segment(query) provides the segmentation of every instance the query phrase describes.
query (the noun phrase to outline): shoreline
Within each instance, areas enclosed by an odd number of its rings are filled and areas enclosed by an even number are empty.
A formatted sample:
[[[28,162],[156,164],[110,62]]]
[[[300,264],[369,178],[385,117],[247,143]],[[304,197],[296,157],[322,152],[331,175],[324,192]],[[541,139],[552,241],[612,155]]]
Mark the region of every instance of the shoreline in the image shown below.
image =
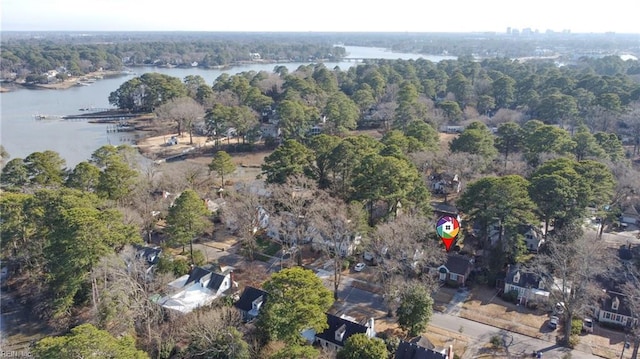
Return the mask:
[[[63,81],[49,84],[25,84],[23,79],[18,82],[0,82],[0,93],[10,92],[19,88],[33,90],[63,90],[78,86],[78,82],[82,82],[81,79],[90,79],[93,81],[98,81],[103,77],[114,77],[132,73],[125,70],[109,70],[107,71],[96,71],[80,76],[71,77]],[[195,67],[207,70],[230,70],[238,66],[257,64],[281,64],[294,63],[297,61],[283,60],[256,60],[236,61],[230,64],[205,67]],[[137,64],[124,67],[129,69],[144,68],[176,68],[187,69],[191,67],[179,66],[160,66],[152,65]],[[319,59],[314,62],[333,63],[338,62],[342,60]]]
[[[103,78],[120,76],[126,73],[123,71],[108,70],[106,71],[96,71],[80,76],[73,76],[61,82],[46,84],[27,84],[23,82],[5,82],[0,85],[0,93],[10,92],[16,89],[43,90],[63,90],[78,86],[78,82],[82,82],[83,79],[88,79],[92,81],[98,81]]]

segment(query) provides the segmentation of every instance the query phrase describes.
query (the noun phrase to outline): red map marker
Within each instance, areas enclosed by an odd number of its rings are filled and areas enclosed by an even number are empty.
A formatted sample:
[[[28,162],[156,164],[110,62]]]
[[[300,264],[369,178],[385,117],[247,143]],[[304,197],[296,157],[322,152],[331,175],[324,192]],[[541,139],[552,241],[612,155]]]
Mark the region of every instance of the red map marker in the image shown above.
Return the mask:
[[[459,223],[457,219],[453,217],[449,216],[444,216],[439,219],[437,223],[436,230],[439,236],[443,242],[445,246],[446,251],[448,252],[455,241],[457,236],[459,232]]]

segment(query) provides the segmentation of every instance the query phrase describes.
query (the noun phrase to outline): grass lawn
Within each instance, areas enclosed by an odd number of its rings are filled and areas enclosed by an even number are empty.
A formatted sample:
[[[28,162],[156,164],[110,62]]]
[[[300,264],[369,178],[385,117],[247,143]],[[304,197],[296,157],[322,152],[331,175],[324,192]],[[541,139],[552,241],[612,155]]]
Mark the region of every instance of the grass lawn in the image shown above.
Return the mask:
[[[444,287],[442,287],[433,295],[434,303],[434,310],[438,311],[443,312],[448,304],[452,299],[456,292],[456,289]]]
[[[544,334],[540,332],[548,318],[543,312],[532,310],[506,302],[495,295],[495,290],[491,288],[481,287],[473,288],[471,298],[463,304],[463,309],[460,313],[460,317],[480,322],[500,328],[537,338],[543,338]]]
[[[264,239],[258,238],[259,239],[256,239],[257,248],[258,246],[257,251],[270,256],[274,256],[281,248],[282,247],[280,244]]]

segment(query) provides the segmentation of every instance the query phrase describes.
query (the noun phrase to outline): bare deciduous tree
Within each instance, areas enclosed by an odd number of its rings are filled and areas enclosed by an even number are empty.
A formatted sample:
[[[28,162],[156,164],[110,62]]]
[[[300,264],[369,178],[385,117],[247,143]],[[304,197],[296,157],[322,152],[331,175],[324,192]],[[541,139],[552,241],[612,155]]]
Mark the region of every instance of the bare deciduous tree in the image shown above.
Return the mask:
[[[500,124],[512,122],[521,124],[524,117],[524,115],[522,112],[514,110],[506,109],[499,109],[496,113],[491,119],[491,124],[494,126],[499,126]]]
[[[634,346],[632,354],[632,359],[637,359],[640,346],[640,271],[628,264],[629,275],[629,281],[623,285],[622,292],[625,296],[624,300],[626,305],[630,308],[632,316],[638,321],[632,327],[630,332],[634,341]]]
[[[91,273],[92,296],[96,317],[102,328],[117,336],[134,329],[147,345],[156,340],[159,334],[155,329],[163,320],[163,314],[161,306],[151,300],[152,295],[158,292],[168,283],[171,278],[151,273],[146,258],[139,258],[134,248],[128,246],[118,255],[105,256]]]
[[[178,136],[182,136],[182,129],[187,130],[189,134],[189,144],[193,144],[192,131],[193,133],[193,126],[197,120],[202,120],[205,114],[203,106],[198,103],[193,99],[189,97],[181,97],[170,100],[156,109],[156,114],[160,119],[165,120],[176,121]]]
[[[222,212],[222,220],[230,231],[239,238],[242,244],[242,249],[244,253],[250,260],[254,260],[254,254],[257,248],[256,237],[258,231],[265,229],[268,219],[268,215],[263,207],[267,198],[261,198],[249,184],[243,184],[234,191],[229,192],[227,200]]]
[[[609,201],[609,207],[612,208],[615,206],[626,205],[630,204],[631,199],[640,186],[640,172],[633,167],[626,161],[620,162],[608,162],[607,165],[612,172],[613,176],[616,180],[616,185],[613,193]],[[611,221],[611,211],[605,210],[603,214],[598,235],[601,239],[605,227],[607,223],[607,220]]]
[[[316,200],[318,191],[317,184],[313,181],[305,177],[293,177],[288,179],[286,183],[282,184],[275,184],[271,185],[267,188],[271,195],[269,204],[266,208],[269,215],[269,225],[272,232],[278,233],[279,240],[287,247],[289,252],[295,251],[297,261],[297,265],[302,265],[302,254],[298,245],[305,242],[310,241],[313,237],[318,235],[315,225],[317,218],[314,216],[312,203]]]
[[[235,308],[226,306],[221,306],[216,308],[207,308],[196,310],[185,317],[182,329],[184,338],[191,341],[186,353],[186,358],[215,358],[219,357],[232,358],[248,358],[249,352],[249,345],[242,339],[242,335],[239,330],[241,326],[241,317],[239,313]]]
[[[376,268],[379,279],[383,286],[386,301],[391,314],[397,304],[398,293],[405,285],[408,278],[418,279],[432,291],[436,288],[435,278],[428,274],[428,269],[444,263],[445,253],[435,238],[434,231],[435,226],[430,226],[431,222],[428,218],[417,215],[403,215],[390,222],[379,224],[375,229],[365,248],[378,264]]]
[[[550,292],[549,300],[552,304],[559,303],[564,303],[564,334],[566,344],[571,336],[571,321],[576,316],[581,316],[589,313],[593,305],[599,301],[603,294],[602,290],[595,282],[597,278],[606,275],[614,265],[615,259],[610,251],[606,249],[602,241],[598,241],[596,233],[585,234],[579,227],[569,227],[555,234],[548,242],[547,249],[537,255],[532,265],[532,270],[544,280],[544,285]]]
[[[334,299],[338,300],[338,293],[339,287],[342,277],[342,263],[344,258],[350,255],[353,250],[355,237],[360,235],[358,232],[362,224],[366,222],[366,212],[362,206],[355,203],[351,205],[345,204],[342,200],[330,197],[327,193],[322,193],[315,202],[316,226],[320,233],[319,237],[313,245],[321,250],[325,253],[333,260],[334,286]]]

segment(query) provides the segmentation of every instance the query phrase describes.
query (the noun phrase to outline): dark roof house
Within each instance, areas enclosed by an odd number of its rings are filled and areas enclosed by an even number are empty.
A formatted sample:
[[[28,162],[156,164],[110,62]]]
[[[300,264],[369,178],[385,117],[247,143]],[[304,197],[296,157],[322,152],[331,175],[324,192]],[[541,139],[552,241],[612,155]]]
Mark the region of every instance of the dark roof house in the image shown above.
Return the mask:
[[[622,288],[625,282],[632,282],[637,279],[626,275],[616,279],[600,277],[597,281],[603,289],[604,294],[600,302],[600,306],[594,311],[599,322],[621,327],[632,328],[638,325],[640,313],[634,313],[629,305],[627,296],[623,292]]]
[[[189,276],[187,280],[184,285],[188,285],[192,283],[198,282],[205,276],[211,273],[211,271],[205,269],[200,267],[196,267],[192,269],[192,270],[189,274]]]
[[[442,351],[438,351],[432,348],[426,348],[414,343],[404,341],[400,341],[395,353],[395,359],[453,359],[453,351],[451,347],[447,349],[443,349]]]
[[[136,258],[147,260],[146,261],[148,265],[153,265],[158,263],[162,250],[160,247],[149,247],[145,246],[135,245],[134,247],[136,251]]]
[[[449,253],[447,256],[447,261],[442,265],[437,268],[438,275],[440,281],[454,281],[463,286],[474,267],[474,260],[458,254]]]
[[[370,337],[375,337],[374,319],[370,318],[365,325],[356,322],[351,318],[344,316],[340,317],[327,313],[327,318],[328,328],[321,333],[315,334],[315,338],[324,348],[329,347],[334,349],[338,349],[343,347],[346,340],[351,336],[359,333],[366,334]]]
[[[226,278],[228,273],[218,274],[220,273],[211,273],[211,277],[207,285],[207,288],[211,289],[212,291],[216,292],[220,290],[221,286]],[[233,281],[233,277],[231,277],[231,281]]]
[[[249,321],[256,317],[259,313],[260,308],[263,306],[267,299],[268,295],[265,291],[250,286],[246,286],[244,290],[237,302],[233,305],[242,313],[244,321]]]
[[[504,283],[504,293],[508,293],[514,291],[518,293],[516,300],[517,299],[521,305],[540,303],[546,302],[549,298],[550,292],[545,288],[543,278],[532,272],[522,269],[518,266],[509,266],[506,275]]]

